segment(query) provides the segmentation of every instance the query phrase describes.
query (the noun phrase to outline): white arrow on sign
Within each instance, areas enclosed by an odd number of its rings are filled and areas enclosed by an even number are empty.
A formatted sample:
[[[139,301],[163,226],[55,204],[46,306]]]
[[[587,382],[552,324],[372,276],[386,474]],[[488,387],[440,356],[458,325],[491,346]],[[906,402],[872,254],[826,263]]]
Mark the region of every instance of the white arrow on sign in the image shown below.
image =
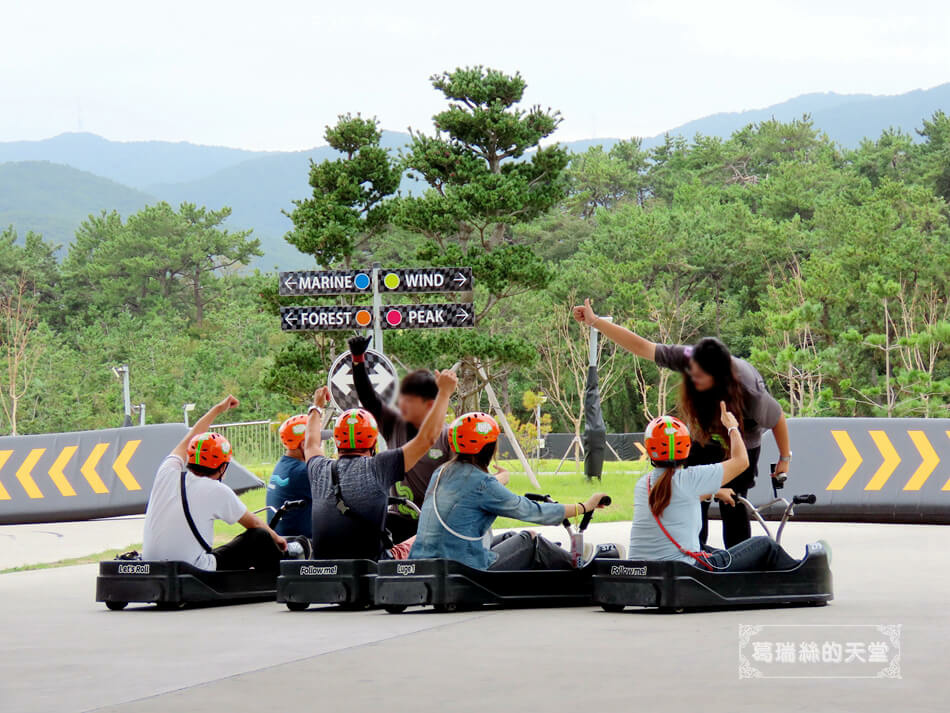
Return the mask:
[[[283,315],[286,323],[292,326],[297,326],[298,318],[296,314],[292,312],[288,312]]]
[[[454,279],[455,283],[460,286],[466,283],[467,281],[466,277],[461,273],[457,273]]]
[[[352,373],[352,367],[348,366],[341,369],[331,377],[331,383],[337,387],[344,395],[348,395],[353,384]]]
[[[289,275],[284,282],[285,287],[291,290],[297,288],[297,278],[293,275]]]
[[[469,316],[467,312],[463,310],[460,309],[459,313],[456,316],[457,319],[467,320]]]
[[[395,380],[388,370],[384,369],[378,364],[377,364],[370,375],[370,380],[378,394],[386,392],[385,391]]]

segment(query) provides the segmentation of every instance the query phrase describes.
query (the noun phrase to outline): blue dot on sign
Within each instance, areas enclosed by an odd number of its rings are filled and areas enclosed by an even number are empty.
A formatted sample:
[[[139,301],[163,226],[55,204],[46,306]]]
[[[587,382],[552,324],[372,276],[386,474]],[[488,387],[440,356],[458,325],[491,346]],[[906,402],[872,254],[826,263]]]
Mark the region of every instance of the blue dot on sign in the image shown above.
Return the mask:
[[[355,286],[359,289],[364,289],[368,288],[370,284],[370,280],[369,276],[365,273],[360,273],[355,276],[354,281]]]

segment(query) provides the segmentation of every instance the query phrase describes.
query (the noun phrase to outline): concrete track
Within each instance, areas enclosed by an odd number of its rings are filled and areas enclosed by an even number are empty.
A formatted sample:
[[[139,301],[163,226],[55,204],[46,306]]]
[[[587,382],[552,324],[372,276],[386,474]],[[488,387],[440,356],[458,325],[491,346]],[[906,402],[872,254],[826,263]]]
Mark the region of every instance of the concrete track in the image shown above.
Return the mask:
[[[347,613],[325,608],[297,614],[271,603],[164,612],[149,608],[110,612],[94,601],[95,565],[0,575],[0,625],[5,650],[0,662],[0,711],[22,713],[100,711],[134,712],[291,710],[463,712],[472,711],[697,711],[946,711],[950,690],[947,643],[950,626],[950,529],[942,527],[792,523],[786,536],[786,548],[799,557],[805,543],[823,537],[832,544],[836,600],[828,607],[664,615],[647,610],[610,615],[594,608],[500,611],[443,614],[421,611],[392,616],[378,611]],[[740,680],[737,673],[738,625],[744,623],[903,624],[902,678],[859,680]],[[591,540],[625,539],[627,524],[594,525]]]

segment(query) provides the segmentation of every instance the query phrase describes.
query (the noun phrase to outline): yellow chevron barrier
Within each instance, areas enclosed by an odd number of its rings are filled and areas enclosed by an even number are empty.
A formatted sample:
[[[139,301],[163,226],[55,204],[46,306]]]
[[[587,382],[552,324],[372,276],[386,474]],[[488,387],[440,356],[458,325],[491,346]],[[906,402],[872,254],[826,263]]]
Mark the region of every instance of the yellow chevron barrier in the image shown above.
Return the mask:
[[[46,449],[44,448],[32,449],[16,472],[16,476],[30,499],[43,499],[43,495],[32,477],[32,470]]]
[[[883,462],[865,487],[865,490],[875,491],[881,489],[900,463],[901,459],[886,434],[883,430],[871,430],[869,434],[883,457]]]
[[[832,430],[831,433],[839,448],[845,457],[845,462],[825,489],[829,490],[842,490],[857,470],[863,461],[861,456],[856,448],[847,431],[839,430]]]
[[[51,479],[63,496],[68,497],[76,496],[76,492],[64,474],[63,469],[71,459],[78,447],[76,446],[66,446],[58,455],[53,465],[49,468],[48,473]]]
[[[130,440],[125,445],[113,463],[113,469],[125,487],[130,491],[142,489],[127,466],[130,459],[141,442],[141,440]]]
[[[950,480],[949,478],[942,488],[943,491],[950,491]],[[948,430],[947,432],[946,430],[946,434],[950,439],[950,430]],[[0,490],[2,490],[2,485],[0,485]]]
[[[940,461],[939,457],[933,448],[923,431],[912,430],[907,432],[921,456],[922,460],[920,465],[915,471],[903,488],[905,490],[915,491],[919,490],[933,472]]]
[[[97,472],[96,467],[105,452],[108,448],[109,443],[100,443],[95,445],[90,454],[81,467],[80,471],[94,491],[99,494],[108,493],[108,489]]]
[[[882,461],[863,489],[867,491],[881,491],[901,464],[909,460],[906,446],[900,446],[905,449],[903,458],[891,439],[898,435],[892,430],[889,435],[885,430],[867,429],[868,434],[882,457]],[[906,432],[920,457],[920,462],[901,489],[904,491],[920,491],[942,460],[924,430],[909,429]],[[832,430],[831,435],[845,459],[844,463],[825,488],[830,491],[840,491],[845,487],[863,463],[864,458],[852,439],[851,433],[860,433],[851,428],[851,432],[844,430]],[[950,491],[950,479],[940,488],[944,491]],[[946,433],[950,438],[950,429]],[[887,422],[881,419],[882,424]]]
[[[6,462],[9,458],[13,451],[11,450],[2,450],[0,453],[0,470],[1,472]],[[8,492],[3,485],[2,481],[0,481],[0,500],[10,500],[11,498]]]

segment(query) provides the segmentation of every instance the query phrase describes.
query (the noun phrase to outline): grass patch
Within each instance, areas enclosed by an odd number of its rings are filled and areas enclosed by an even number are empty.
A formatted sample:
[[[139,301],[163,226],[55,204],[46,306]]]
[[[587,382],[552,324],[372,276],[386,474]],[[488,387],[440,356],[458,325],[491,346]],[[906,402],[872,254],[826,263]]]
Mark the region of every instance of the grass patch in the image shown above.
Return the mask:
[[[142,544],[134,544],[120,549],[112,549],[92,554],[45,563],[29,564],[11,568],[0,570],[0,575],[9,573],[62,567],[96,563],[103,560],[109,560],[113,559],[118,555],[133,549],[141,552]]]

